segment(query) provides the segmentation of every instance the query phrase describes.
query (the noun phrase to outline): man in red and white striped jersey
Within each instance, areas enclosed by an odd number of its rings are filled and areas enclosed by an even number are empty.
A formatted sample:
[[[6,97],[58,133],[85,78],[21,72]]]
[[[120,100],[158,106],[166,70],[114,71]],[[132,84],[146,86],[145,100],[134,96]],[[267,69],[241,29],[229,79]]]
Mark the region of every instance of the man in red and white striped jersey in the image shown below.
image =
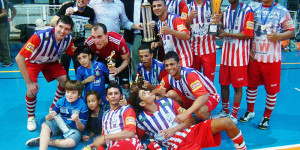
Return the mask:
[[[225,130],[229,137],[233,142],[237,150],[247,150],[242,133],[232,121],[228,118],[224,118],[212,119],[204,121],[195,125],[193,125],[195,121],[193,116],[189,115],[187,119],[181,122],[176,121],[176,116],[177,116],[185,112],[185,109],[183,108],[173,100],[170,98],[165,98],[156,100],[156,96],[149,91],[138,89],[134,89],[131,94],[130,101],[131,106],[137,111],[140,112],[137,119],[137,133],[140,138],[147,132],[155,141],[169,150],[190,150],[194,149],[197,150],[201,150],[201,148],[214,147],[221,145],[221,137],[220,132]]]
[[[250,3],[255,15],[254,17],[255,31],[253,42],[252,49],[250,53],[250,60],[248,70],[248,76],[247,101],[247,111],[244,117],[240,118],[240,122],[246,122],[250,119],[254,117],[254,106],[257,93],[257,87],[260,85],[264,85],[267,94],[266,99],[266,105],[264,114],[263,118],[258,127],[261,129],[266,129],[269,125],[269,120],[272,112],[275,106],[277,94],[280,90],[280,83],[281,61],[281,47],[280,40],[287,39],[295,36],[295,28],[293,24],[293,21],[289,12],[286,8],[273,0],[262,0],[262,3]]]
[[[208,34],[208,27],[211,22],[213,22],[212,15],[210,0],[195,0],[188,4],[188,17],[186,23],[187,28],[191,31],[192,35],[191,40],[190,42],[193,53],[193,68],[201,72],[201,68],[203,67],[203,74],[207,77],[212,81],[214,81],[215,72],[216,64],[216,51],[215,36]]]
[[[105,25],[101,23],[99,23],[92,26],[91,33],[92,36],[87,39],[86,44],[95,54],[97,57],[98,55],[97,61],[104,62],[102,63],[107,64],[105,59],[109,56],[110,56],[112,51],[115,51],[115,55],[112,57],[117,65],[114,68],[110,69],[110,73],[112,73],[119,78],[119,84],[123,86],[124,94],[128,99],[130,91],[129,82],[129,68],[128,66],[130,62],[130,52],[129,48],[128,48],[124,38],[119,34],[115,32],[107,32],[107,29]]]
[[[101,136],[96,137],[90,147],[98,147],[98,149],[104,150],[103,146],[106,144],[108,150],[114,150],[118,149],[129,150],[141,150],[142,146],[136,134],[136,115],[133,109],[128,105],[120,106],[120,100],[125,97],[122,94],[122,88],[117,84],[109,84],[106,90],[106,97],[109,102],[110,106],[110,110],[106,111],[103,115],[102,120],[102,126],[103,132]]]
[[[231,5],[226,8],[223,14],[223,20],[222,18],[223,26],[223,30],[220,31],[220,37],[224,38],[221,58],[220,75],[219,81],[221,85],[222,104],[223,110],[218,114],[212,117],[214,118],[229,117],[236,123],[237,123],[237,114],[239,110],[242,96],[242,87],[247,86],[248,82],[247,75],[247,71],[249,56],[251,38],[253,37],[254,19],[254,14],[250,6],[237,0],[229,0]],[[229,86],[231,83],[235,91],[232,111],[232,114],[229,116]]]
[[[64,96],[65,91],[64,87],[67,80],[66,72],[63,67],[58,61],[61,55],[65,52],[69,55],[74,55],[75,48],[73,45],[73,40],[71,35],[69,34],[72,30],[73,22],[70,16],[62,16],[57,22],[55,28],[50,28],[43,30],[36,31],[34,35],[30,38],[15,58],[21,73],[27,85],[27,90],[25,98],[26,102],[28,115],[27,128],[30,131],[34,131],[36,128],[35,108],[36,104],[36,96],[40,87],[37,83],[37,77],[41,71],[48,82],[57,79],[59,84],[55,94],[55,97],[51,107],[52,108],[57,100]]]
[[[175,14],[179,16],[181,16],[181,18],[185,21],[187,18],[188,9],[186,4],[185,0],[166,0],[167,10],[170,13]]]
[[[186,29],[185,23],[178,15],[172,14],[167,12],[167,6],[165,1],[163,0],[154,0],[152,4],[154,14],[159,18],[158,24],[158,28],[159,34],[161,38],[159,42],[152,42],[151,45],[151,49],[154,49],[159,46],[163,46],[165,53],[165,54],[170,51],[174,51],[179,55],[180,61],[182,66],[187,67],[191,67],[193,62],[192,53],[189,42],[190,37],[190,33],[187,28]]]

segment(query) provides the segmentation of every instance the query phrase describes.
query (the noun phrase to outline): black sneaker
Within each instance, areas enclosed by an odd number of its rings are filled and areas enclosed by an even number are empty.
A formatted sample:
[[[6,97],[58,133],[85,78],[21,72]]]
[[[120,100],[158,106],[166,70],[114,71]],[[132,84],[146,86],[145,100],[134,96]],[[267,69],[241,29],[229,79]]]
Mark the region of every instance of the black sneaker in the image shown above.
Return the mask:
[[[263,130],[268,128],[269,124],[269,118],[265,117],[263,117],[263,118],[259,125],[258,126],[259,129],[263,129]]]
[[[8,67],[14,64],[11,62],[3,62],[2,67]]]
[[[33,138],[27,141],[25,145],[28,146],[39,146],[40,141],[40,137],[36,137],[38,138]]]

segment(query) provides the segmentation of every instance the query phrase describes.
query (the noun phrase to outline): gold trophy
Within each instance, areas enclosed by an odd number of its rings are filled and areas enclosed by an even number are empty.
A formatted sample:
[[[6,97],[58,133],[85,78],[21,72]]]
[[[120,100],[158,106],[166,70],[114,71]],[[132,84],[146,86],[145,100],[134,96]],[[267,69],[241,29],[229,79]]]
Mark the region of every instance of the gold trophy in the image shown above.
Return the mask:
[[[222,3],[223,0],[211,0],[211,6],[213,18],[216,14],[219,14],[220,7]],[[219,24],[217,23],[211,23],[208,28],[208,34],[214,35],[218,35],[219,33]]]
[[[110,57],[109,55],[106,59],[108,68],[110,69],[115,67],[115,62],[113,62],[113,56],[115,55],[115,51],[112,51]],[[109,81],[111,82],[115,82],[116,80],[115,75],[114,77],[113,73],[110,72],[109,75]]]
[[[146,42],[151,42],[155,40],[154,32],[151,26],[152,17],[151,6],[149,2],[147,1],[149,0],[144,0],[144,2],[143,2],[141,7],[142,11],[143,27],[143,34],[144,36],[143,41]]]

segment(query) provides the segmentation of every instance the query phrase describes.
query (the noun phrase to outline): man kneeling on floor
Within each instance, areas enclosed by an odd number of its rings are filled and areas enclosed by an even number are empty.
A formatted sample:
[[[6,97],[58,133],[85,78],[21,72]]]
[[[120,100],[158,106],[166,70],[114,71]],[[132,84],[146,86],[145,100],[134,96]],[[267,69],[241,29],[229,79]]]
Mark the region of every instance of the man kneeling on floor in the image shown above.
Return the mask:
[[[40,150],[46,150],[49,145],[54,147],[65,148],[70,148],[74,147],[79,143],[81,139],[81,135],[80,131],[83,131],[85,127],[89,114],[87,105],[81,97],[83,86],[80,81],[76,81],[68,81],[65,86],[66,92],[65,96],[57,101],[53,108],[45,118],[46,122],[42,124],[42,128],[41,130],[40,137],[31,139],[26,142],[26,146],[40,146]],[[50,140],[50,137],[55,137],[63,134],[64,139],[56,139]]]
[[[200,149],[202,148],[219,146],[221,141],[221,136],[220,132],[224,130],[234,143],[237,150],[247,150],[241,131],[237,127],[234,122],[227,118],[222,118],[207,120],[203,122],[193,125],[195,121],[193,117],[189,115],[188,119],[182,122],[174,122],[175,117],[186,110],[178,105],[175,101],[170,98],[165,98],[155,101],[156,96],[149,91],[147,91],[136,88],[132,92],[130,96],[130,105],[134,108],[136,112],[140,113],[137,118],[137,133],[139,137],[143,136],[146,131],[155,141],[168,149],[177,150],[183,150]]]

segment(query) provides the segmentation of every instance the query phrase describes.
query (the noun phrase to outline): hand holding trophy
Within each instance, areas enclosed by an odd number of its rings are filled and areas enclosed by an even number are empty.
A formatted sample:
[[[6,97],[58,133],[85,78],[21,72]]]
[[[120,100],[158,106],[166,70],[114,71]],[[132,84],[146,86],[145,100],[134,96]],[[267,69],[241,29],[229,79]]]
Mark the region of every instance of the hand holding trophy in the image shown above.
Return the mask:
[[[212,11],[213,19],[212,23],[209,25],[208,30],[208,34],[214,35],[218,35],[219,33],[219,26],[218,22],[220,18],[220,13],[219,15],[220,7],[221,5],[223,0],[211,0],[211,7]]]
[[[114,73],[115,72],[110,71],[114,68],[115,68],[115,62],[113,62],[113,56],[115,55],[115,51],[112,51],[110,57],[109,55],[106,59],[108,68],[110,70],[109,75],[109,81],[111,82],[115,82],[116,80]]]

